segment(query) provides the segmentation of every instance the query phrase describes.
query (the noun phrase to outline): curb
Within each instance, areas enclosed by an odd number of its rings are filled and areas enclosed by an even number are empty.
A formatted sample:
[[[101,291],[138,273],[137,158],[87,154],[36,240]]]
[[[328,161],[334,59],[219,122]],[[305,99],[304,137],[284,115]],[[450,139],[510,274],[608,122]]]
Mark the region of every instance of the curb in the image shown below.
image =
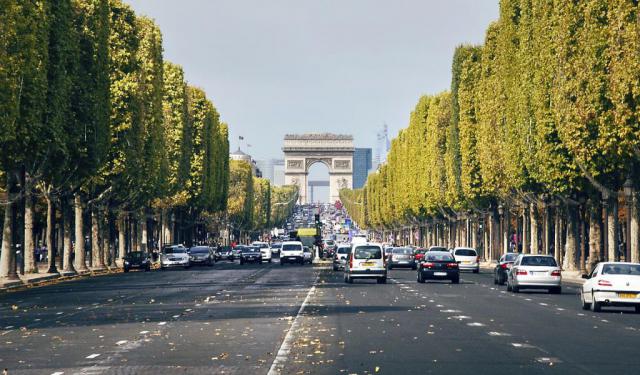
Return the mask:
[[[79,273],[71,272],[62,272],[59,274],[50,274],[32,278],[31,279],[11,281],[0,283],[0,293],[22,288],[27,288],[36,287],[43,283],[54,280],[62,282],[81,278],[103,276],[122,272],[122,270],[118,268],[106,268],[99,270],[90,270]]]

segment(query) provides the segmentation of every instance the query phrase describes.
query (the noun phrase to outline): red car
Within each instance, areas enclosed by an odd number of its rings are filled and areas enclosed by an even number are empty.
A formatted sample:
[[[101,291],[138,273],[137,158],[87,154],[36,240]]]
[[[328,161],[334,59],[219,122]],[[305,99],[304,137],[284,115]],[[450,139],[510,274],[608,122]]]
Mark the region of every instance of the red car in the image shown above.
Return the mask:
[[[415,254],[414,258],[416,262],[421,262],[424,258],[424,256],[427,251],[427,249],[423,248],[419,248],[415,250]]]

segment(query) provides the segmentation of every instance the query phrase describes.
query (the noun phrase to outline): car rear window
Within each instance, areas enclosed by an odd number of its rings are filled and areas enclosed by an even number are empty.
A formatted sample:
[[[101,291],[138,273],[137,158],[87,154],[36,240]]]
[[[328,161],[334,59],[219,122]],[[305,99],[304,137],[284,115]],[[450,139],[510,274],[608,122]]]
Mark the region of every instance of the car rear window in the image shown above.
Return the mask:
[[[186,248],[180,247],[169,247],[163,249],[163,253],[167,254],[178,253],[186,253]]]
[[[640,275],[640,265],[630,264],[608,264],[603,266],[602,270],[602,274],[617,275],[617,274],[624,275]]]
[[[553,267],[557,266],[555,259],[551,257],[541,256],[532,256],[528,257],[523,257],[520,265],[527,266],[534,266]]]
[[[516,253],[512,254],[506,254],[504,258],[504,261],[509,262],[513,262],[517,258],[518,254],[514,254]]]
[[[337,253],[342,254],[346,254],[350,252],[350,247],[340,247],[337,249]]]
[[[413,253],[413,251],[409,248],[396,248],[393,250],[393,254],[399,254],[408,255],[412,255]]]
[[[282,245],[282,250],[287,251],[287,250],[291,250],[295,251],[302,250],[302,246],[297,244],[285,244],[287,245]]]
[[[198,254],[207,253],[209,252],[209,248],[205,247],[193,247],[195,248],[191,248],[190,251],[193,254]]]
[[[455,251],[455,255],[462,256],[477,256],[477,254],[475,250],[467,249],[459,249]]]
[[[429,251],[449,251],[444,247],[432,247],[434,248],[430,248]]]
[[[355,248],[354,253],[354,259],[382,259],[382,252],[380,247],[375,246],[360,246]]]
[[[427,261],[454,261],[454,259],[452,255],[448,253],[435,253],[431,254],[427,254]]]

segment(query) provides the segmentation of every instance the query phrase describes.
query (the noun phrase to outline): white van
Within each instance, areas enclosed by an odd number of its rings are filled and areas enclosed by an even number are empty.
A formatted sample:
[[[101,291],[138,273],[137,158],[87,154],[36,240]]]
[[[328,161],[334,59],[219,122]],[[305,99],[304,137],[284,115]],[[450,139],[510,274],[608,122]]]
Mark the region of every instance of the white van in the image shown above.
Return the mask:
[[[280,264],[284,266],[284,263],[297,263],[303,266],[304,262],[303,245],[301,241],[287,241],[282,243],[280,258]]]
[[[378,283],[386,283],[387,279],[387,269],[382,247],[379,243],[364,243],[354,244],[346,262],[345,267],[344,280],[348,283],[352,283],[354,279],[358,278],[365,279],[376,279]]]
[[[474,273],[479,273],[479,259],[476,249],[461,247],[457,247],[451,252],[457,262],[459,263],[459,268],[461,271],[466,270],[470,270]]]

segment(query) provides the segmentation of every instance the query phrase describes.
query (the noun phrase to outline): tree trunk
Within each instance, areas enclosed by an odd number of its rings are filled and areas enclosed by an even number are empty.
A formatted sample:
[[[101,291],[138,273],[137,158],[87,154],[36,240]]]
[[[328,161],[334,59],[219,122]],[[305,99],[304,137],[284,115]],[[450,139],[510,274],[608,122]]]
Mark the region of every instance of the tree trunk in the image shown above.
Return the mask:
[[[32,194],[33,184],[32,178],[28,172],[25,172],[24,177],[24,250],[24,273],[37,273],[38,269],[35,260],[34,224],[34,203]]]
[[[618,206],[617,197],[610,200],[608,207],[609,207],[607,214],[607,241],[608,245],[607,254],[607,260],[611,262],[619,260],[618,253]]]
[[[477,235],[477,221],[473,219],[470,223],[470,234],[471,246],[472,248],[477,250],[478,248]]]
[[[46,240],[48,264],[48,269],[47,273],[58,273],[56,266],[55,260],[56,254],[55,249],[56,249],[54,240],[55,228],[55,212],[53,203],[51,197],[47,194],[45,194],[45,198],[47,205],[47,215]]]
[[[95,270],[101,270],[105,268],[102,251],[100,244],[99,235],[99,223],[98,216],[97,207],[93,206],[91,209],[91,233],[92,255],[92,268]]]
[[[71,262],[73,248],[72,250],[71,229],[71,218],[69,212],[69,201],[66,199],[62,201],[63,206],[62,210],[63,222],[63,246],[64,250],[63,257],[63,273],[74,273],[75,271]]]
[[[488,238],[489,236],[488,243],[489,247],[488,248],[488,260],[492,260],[494,257],[493,252],[494,254],[495,248],[495,243],[494,239],[495,235],[495,227],[494,223],[495,221],[493,213],[490,213],[488,219]]]
[[[551,254],[550,244],[551,240],[551,220],[549,207],[547,203],[545,202],[543,209],[543,254]]]
[[[80,273],[88,271],[86,263],[85,254],[85,245],[83,229],[83,212],[82,201],[80,193],[76,193],[74,199],[75,227],[75,265],[76,271]]]
[[[108,212],[109,211],[105,210],[103,217],[98,226],[100,233],[99,238],[101,242],[101,250],[103,257],[103,264],[107,267],[113,267],[113,257],[111,257],[111,250],[109,244],[109,235],[108,216]]]
[[[502,254],[505,254],[509,252],[509,243],[510,221],[510,215],[509,210],[505,207],[503,223],[502,234]]]
[[[561,207],[558,205],[556,205],[554,215],[554,256],[557,262],[561,265],[562,259],[562,240]]]
[[[638,196],[634,193],[633,195],[631,211],[631,230],[630,234],[631,254],[631,261],[635,263],[640,262],[640,230],[639,226],[640,222],[639,217],[640,212],[638,205]]]
[[[529,218],[528,206],[526,204],[523,210],[522,221],[522,253],[524,254],[528,254],[530,253],[529,246],[529,222],[528,218]]]
[[[601,226],[602,210],[597,200],[592,202],[591,203],[589,213],[589,260],[588,273],[592,272],[595,267],[601,260],[601,251],[602,253],[601,244]]]
[[[537,214],[537,207],[535,203],[531,203],[529,208],[530,208],[531,233],[530,241],[531,251],[532,254],[539,254],[539,241],[538,243],[539,235],[539,228]]]
[[[2,244],[2,251],[0,255],[0,279],[17,280],[18,278],[15,267],[16,262],[15,261],[16,256],[15,249],[12,245],[13,228],[12,227],[12,205],[9,193],[11,187],[8,182],[7,187],[7,193],[9,197],[8,201],[4,208],[4,212]]]
[[[570,271],[576,271],[576,253],[577,249],[576,234],[577,230],[576,225],[576,215],[575,210],[571,207],[567,207],[567,236],[565,254],[563,261],[563,269]]]
[[[580,230],[579,241],[580,254],[579,261],[579,269],[582,274],[586,273],[586,267],[585,269],[587,253],[586,252],[587,238],[586,221],[587,217],[586,208],[583,204],[582,206],[581,204],[579,214],[579,232]]]
[[[125,230],[126,224],[124,215],[119,214],[118,221],[118,227],[117,225],[118,232],[118,259],[123,260],[126,255],[126,237],[125,233],[126,229]]]

